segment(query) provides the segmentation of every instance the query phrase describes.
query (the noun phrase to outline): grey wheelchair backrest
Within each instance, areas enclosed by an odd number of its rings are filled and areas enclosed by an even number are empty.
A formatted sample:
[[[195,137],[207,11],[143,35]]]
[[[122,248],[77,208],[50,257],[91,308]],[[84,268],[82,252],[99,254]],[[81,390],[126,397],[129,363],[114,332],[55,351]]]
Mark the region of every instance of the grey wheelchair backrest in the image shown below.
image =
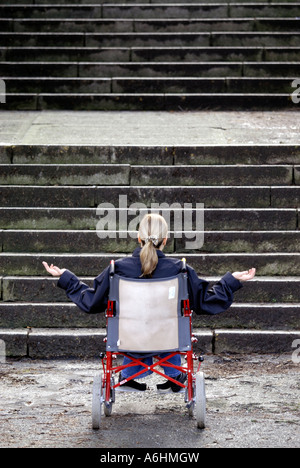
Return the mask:
[[[186,279],[183,273],[170,278],[158,279],[133,279],[122,277],[114,274],[111,278],[109,299],[115,301],[115,316],[108,319],[108,328],[107,351],[123,351],[139,353],[175,351],[179,350],[187,351],[191,348],[190,325],[189,318],[182,316],[182,300],[188,299]]]

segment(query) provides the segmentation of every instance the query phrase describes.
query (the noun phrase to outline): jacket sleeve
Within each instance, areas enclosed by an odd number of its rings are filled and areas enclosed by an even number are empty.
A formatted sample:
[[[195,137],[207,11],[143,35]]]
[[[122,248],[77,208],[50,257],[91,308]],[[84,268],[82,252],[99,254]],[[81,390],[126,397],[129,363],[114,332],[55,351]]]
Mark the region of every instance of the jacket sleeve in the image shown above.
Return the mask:
[[[233,296],[236,291],[243,287],[242,283],[233,277],[231,273],[227,272],[224,277],[211,288],[210,287],[208,282],[198,278],[197,273],[190,267],[188,267],[188,280],[191,309],[198,315],[214,315],[225,311],[230,308],[233,302]]]
[[[93,287],[91,288],[87,285],[79,280],[75,274],[68,270],[63,273],[58,282],[57,286],[65,290],[68,298],[73,302],[82,310],[87,313],[93,314],[103,312],[106,310],[107,306],[109,290],[109,266],[100,275],[94,279]]]

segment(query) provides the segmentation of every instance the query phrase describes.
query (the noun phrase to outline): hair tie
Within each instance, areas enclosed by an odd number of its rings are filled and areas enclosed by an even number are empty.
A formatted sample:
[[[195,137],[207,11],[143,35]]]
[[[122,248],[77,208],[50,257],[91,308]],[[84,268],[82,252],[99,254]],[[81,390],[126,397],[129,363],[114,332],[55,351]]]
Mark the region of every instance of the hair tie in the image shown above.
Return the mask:
[[[149,236],[145,239],[145,243],[152,242],[153,245],[156,246],[158,245],[158,236]]]

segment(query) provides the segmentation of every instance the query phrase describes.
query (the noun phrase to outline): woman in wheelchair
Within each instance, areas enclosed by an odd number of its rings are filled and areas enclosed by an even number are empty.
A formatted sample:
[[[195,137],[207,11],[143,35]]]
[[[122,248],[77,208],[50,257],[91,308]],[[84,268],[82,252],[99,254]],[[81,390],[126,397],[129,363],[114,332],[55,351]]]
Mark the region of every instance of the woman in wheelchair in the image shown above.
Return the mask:
[[[164,255],[163,250],[167,242],[168,234],[168,226],[164,218],[157,214],[147,214],[140,223],[138,237],[139,247],[135,249],[131,257],[125,257],[115,262],[115,273],[122,277],[137,279],[142,278],[151,278],[156,279],[174,277],[180,273],[182,266],[181,260],[171,258]],[[243,282],[253,279],[255,275],[255,267],[247,271],[231,273],[227,272],[224,277],[211,288],[206,280],[199,279],[194,269],[187,265],[188,289],[191,310],[199,315],[207,314],[212,315],[226,311],[232,305],[234,292],[240,289]],[[43,262],[44,267],[52,276],[60,277],[57,286],[65,290],[68,298],[74,302],[84,312],[93,314],[106,311],[108,305],[110,278],[110,267],[106,268],[100,275],[96,277],[92,289],[80,281],[71,271]],[[126,380],[145,368],[138,365],[124,368],[120,375],[120,382],[125,381],[119,389],[146,391],[146,384],[140,383],[132,379],[128,381]],[[186,375],[176,369],[181,363],[180,355],[176,354],[168,362],[176,367],[162,366],[166,375],[181,383],[185,383]],[[182,387],[167,379],[166,382],[157,386],[160,392],[179,392]],[[152,355],[139,356],[146,365],[152,365]],[[146,371],[138,376],[142,379],[153,372]],[[132,361],[128,357],[124,357],[124,366]],[[163,358],[164,353],[158,357]]]

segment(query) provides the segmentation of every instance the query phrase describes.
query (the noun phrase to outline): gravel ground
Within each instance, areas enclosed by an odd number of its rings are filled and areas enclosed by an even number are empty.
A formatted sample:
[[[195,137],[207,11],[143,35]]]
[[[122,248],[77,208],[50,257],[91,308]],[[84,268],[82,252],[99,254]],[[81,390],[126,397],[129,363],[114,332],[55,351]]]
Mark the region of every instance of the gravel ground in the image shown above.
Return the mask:
[[[56,447],[87,448],[182,448],[247,447],[300,447],[300,398],[299,364],[292,363],[290,355],[276,356],[272,355],[207,356],[202,368],[206,378],[207,408],[207,426],[205,430],[198,430],[194,419],[189,417],[184,402],[184,395],[167,394],[162,396],[155,393],[156,383],[162,379],[154,374],[145,380],[150,388],[145,394],[129,393],[117,393],[111,418],[103,417],[100,431],[91,430],[91,387],[93,376],[99,369],[99,362],[94,360],[79,361],[75,360],[53,361],[32,360],[8,361],[0,367],[0,390],[1,394],[0,411],[0,447],[17,448],[21,447],[52,448]]]

